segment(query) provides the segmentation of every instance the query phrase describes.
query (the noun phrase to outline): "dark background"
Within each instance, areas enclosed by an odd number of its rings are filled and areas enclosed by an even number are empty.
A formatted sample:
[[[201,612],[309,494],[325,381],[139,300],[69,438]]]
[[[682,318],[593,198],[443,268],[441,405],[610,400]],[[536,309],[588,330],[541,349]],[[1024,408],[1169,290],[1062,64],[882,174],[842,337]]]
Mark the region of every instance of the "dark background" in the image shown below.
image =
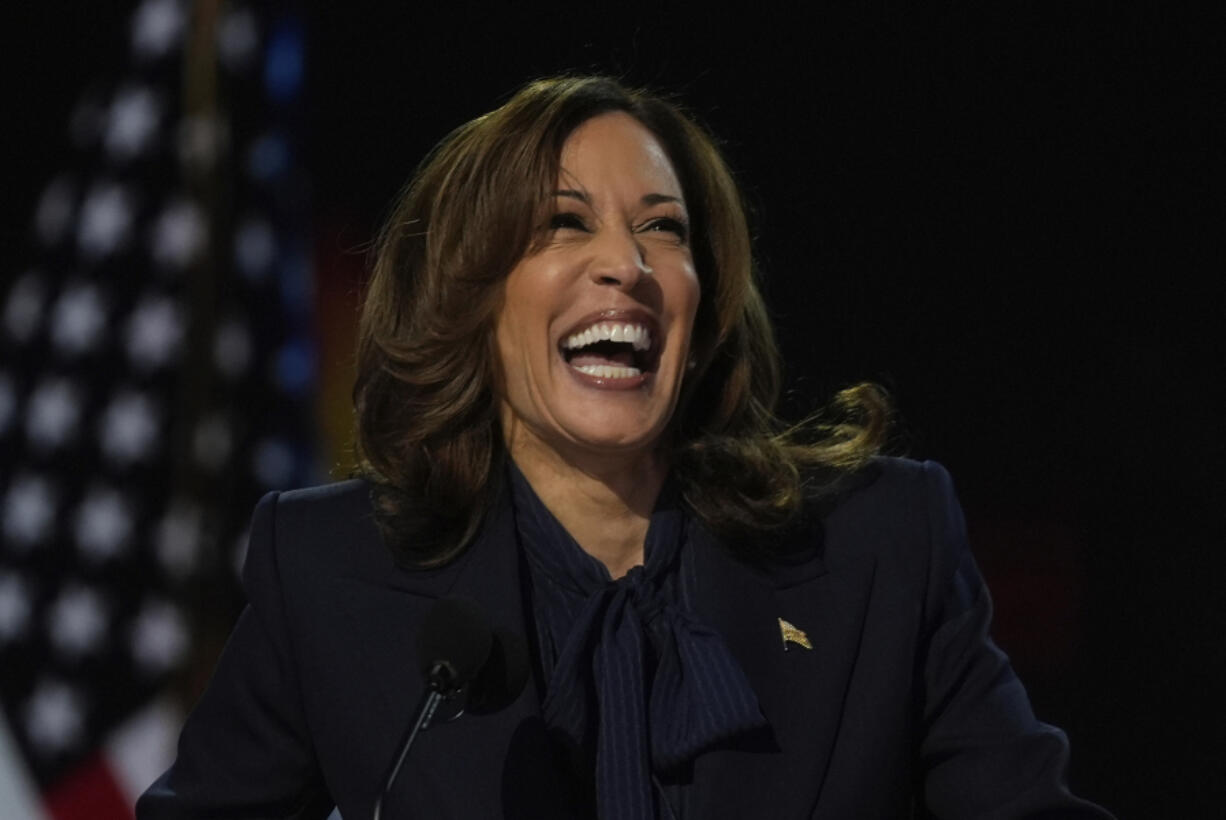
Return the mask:
[[[787,412],[803,415],[847,383],[873,378],[891,389],[900,411],[895,452],[944,462],[959,485],[974,544],[999,605],[996,632],[1027,684],[1040,717],[1065,728],[1073,743],[1073,787],[1124,816],[1218,816],[1224,795],[1222,559],[1223,372],[1225,292],[1222,283],[1223,86],[1215,80],[1223,26],[1169,4],[1114,6],[1084,3],[935,4],[902,12],[877,3],[796,13],[761,7],[737,14],[621,7],[602,13],[556,4],[515,12],[363,1],[300,6],[308,29],[308,144],[321,294],[353,295],[366,243],[393,195],[429,146],[458,123],[493,107],[527,79],[564,70],[605,72],[676,93],[720,138],[753,206],[759,260],[788,365]],[[67,113],[94,73],[122,64],[128,3],[55,3],[6,6],[5,108],[11,143],[2,208],[9,242],[25,248],[34,201],[65,155]],[[348,348],[330,341],[324,358],[344,359]]]

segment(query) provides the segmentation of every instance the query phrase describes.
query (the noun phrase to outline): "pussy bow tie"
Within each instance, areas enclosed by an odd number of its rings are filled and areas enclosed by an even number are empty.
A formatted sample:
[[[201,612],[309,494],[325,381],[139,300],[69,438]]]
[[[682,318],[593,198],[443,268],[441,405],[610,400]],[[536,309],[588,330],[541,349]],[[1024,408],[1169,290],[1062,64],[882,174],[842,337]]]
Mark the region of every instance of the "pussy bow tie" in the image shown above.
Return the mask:
[[[595,582],[589,574],[569,579],[580,584],[589,596],[575,620],[553,670],[543,708],[546,723],[580,749],[594,730],[596,787],[600,818],[654,818],[652,773],[666,773],[727,738],[767,726],[752,688],[721,636],[665,592],[680,585],[663,581],[670,575],[675,582],[685,516],[676,510],[653,514],[645,566],[635,567],[618,581]],[[647,672],[653,658],[655,669],[649,681]]]

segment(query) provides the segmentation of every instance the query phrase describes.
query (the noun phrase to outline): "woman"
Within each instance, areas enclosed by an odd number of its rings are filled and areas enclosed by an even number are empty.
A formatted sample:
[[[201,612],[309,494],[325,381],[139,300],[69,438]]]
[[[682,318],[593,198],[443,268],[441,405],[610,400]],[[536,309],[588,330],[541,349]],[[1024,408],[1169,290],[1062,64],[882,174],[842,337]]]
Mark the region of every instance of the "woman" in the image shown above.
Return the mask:
[[[950,480],[940,466],[874,457],[885,426],[884,399],[868,385],[841,394],[847,423],[822,428],[818,443],[781,430],[772,414],[778,383],[778,359],[752,270],[748,235],[737,189],[710,139],[672,104],[597,77],[533,82],[500,108],[455,130],[424,162],[383,231],[362,319],[356,399],[365,480],[267,497],[256,510],[244,580],[250,598],[209,689],[184,728],[177,763],[141,798],[140,817],[215,816],[323,817],[334,802],[347,820],[369,815],[421,687],[414,635],[435,598],[462,593],[478,601],[499,624],[527,638],[533,672],[522,696],[502,712],[436,725],[418,739],[384,813],[410,817],[902,817],[1105,817],[1106,813],[1069,795],[1062,781],[1067,746],[1061,733],[1036,721],[1008,662],[986,635],[991,604],[968,551]]]

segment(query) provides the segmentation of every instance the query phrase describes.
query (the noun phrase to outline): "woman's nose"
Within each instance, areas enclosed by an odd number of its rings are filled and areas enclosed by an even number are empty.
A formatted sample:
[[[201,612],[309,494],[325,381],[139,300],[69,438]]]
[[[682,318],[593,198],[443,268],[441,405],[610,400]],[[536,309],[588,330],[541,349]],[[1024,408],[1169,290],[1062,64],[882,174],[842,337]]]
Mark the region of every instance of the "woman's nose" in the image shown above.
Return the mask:
[[[629,291],[645,276],[651,275],[652,269],[647,265],[642,247],[633,235],[610,231],[598,245],[598,249],[589,266],[589,275],[597,284],[617,287],[622,290]]]

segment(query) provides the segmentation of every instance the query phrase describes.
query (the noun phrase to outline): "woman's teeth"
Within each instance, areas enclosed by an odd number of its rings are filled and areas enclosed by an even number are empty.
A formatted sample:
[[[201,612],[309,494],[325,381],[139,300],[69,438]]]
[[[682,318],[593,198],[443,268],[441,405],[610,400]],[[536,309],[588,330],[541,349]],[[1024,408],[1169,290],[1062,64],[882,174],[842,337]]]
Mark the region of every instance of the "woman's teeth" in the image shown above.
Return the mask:
[[[579,333],[569,336],[563,343],[564,350],[576,350],[601,341],[609,341],[631,344],[634,350],[640,352],[649,350],[651,346],[651,338],[649,330],[642,325],[613,323],[598,323]]]
[[[619,379],[632,378],[641,375],[641,371],[634,367],[589,364],[585,365],[571,365],[577,370],[591,376],[608,379]]]

